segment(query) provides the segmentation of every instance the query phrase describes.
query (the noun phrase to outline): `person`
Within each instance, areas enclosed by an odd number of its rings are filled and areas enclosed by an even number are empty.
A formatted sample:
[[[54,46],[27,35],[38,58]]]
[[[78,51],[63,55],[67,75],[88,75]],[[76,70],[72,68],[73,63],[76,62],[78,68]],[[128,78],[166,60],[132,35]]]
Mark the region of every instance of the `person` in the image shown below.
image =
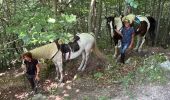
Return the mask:
[[[26,76],[30,84],[33,91],[34,92],[36,93],[37,91],[37,86],[36,88],[37,82],[38,82],[40,78],[39,79],[40,66],[37,59],[32,58],[32,54],[29,52],[25,53],[22,55],[22,57],[24,61],[24,63],[26,67]]]
[[[120,57],[120,61],[121,63],[125,63],[125,59],[124,61],[125,57],[125,53],[133,48],[134,38],[134,29],[135,28],[131,27],[130,20],[126,19],[123,21],[124,26],[123,24],[123,27],[121,31],[122,35],[121,45],[122,43],[120,53],[121,53]]]

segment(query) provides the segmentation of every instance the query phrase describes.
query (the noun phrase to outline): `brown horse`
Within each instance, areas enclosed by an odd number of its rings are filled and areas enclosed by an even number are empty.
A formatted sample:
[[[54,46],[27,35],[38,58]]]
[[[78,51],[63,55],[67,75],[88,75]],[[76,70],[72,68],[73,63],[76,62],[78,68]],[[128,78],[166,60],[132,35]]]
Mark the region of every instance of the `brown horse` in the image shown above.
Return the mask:
[[[155,37],[155,33],[154,33],[156,26],[156,22],[154,18],[149,16],[147,17],[145,16],[129,14],[129,15],[122,17],[121,16],[119,17],[113,16],[115,17],[109,16],[111,17],[106,17],[107,23],[107,25],[110,31],[111,37],[111,41],[114,40],[115,46],[115,50],[114,57],[116,57],[117,56],[118,42],[119,41],[121,40],[121,35],[116,31],[121,31],[121,30],[123,26],[123,20],[127,19],[130,20],[131,26],[134,27],[135,31],[135,36],[138,36],[137,43],[135,49],[135,50],[140,52],[145,41],[146,33],[149,33],[150,38],[152,43],[152,45],[154,45]]]

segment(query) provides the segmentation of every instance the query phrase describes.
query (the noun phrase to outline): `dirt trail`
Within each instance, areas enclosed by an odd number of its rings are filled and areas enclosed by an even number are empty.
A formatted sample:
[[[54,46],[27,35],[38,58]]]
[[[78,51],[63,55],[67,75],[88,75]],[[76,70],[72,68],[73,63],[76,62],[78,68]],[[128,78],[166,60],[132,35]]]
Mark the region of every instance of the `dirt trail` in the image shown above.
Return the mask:
[[[123,88],[123,86],[119,83],[105,83],[105,81],[96,81],[92,76],[96,71],[101,72],[105,69],[104,68],[101,63],[95,63],[100,61],[98,61],[92,57],[91,56],[89,63],[85,72],[78,72],[77,77],[74,81],[74,78],[77,72],[77,68],[73,66],[77,66],[77,63],[74,63],[72,68],[68,69],[65,73],[67,74],[65,77],[65,83],[59,84],[55,81],[53,80],[54,76],[53,74],[51,75],[49,79],[44,80],[41,84],[41,86],[40,93],[34,96],[33,98],[38,98],[42,100],[64,100],[62,99],[69,100],[128,100],[132,99],[137,100],[169,100],[170,98],[170,81],[163,85],[149,84],[142,85],[136,84],[132,86],[131,86],[127,89]],[[28,90],[24,84],[24,80],[20,80],[20,79],[14,81],[13,77],[12,77],[14,72],[10,71],[12,72],[7,72],[7,73],[0,76],[0,84],[5,83],[3,81],[7,80],[7,77],[12,79],[12,81],[7,82],[8,88],[4,88],[5,84],[1,85],[0,88],[0,100],[24,100],[29,97],[28,93],[29,89]],[[144,55],[148,56],[157,53],[165,53],[170,60],[170,54],[169,50],[161,49],[163,48],[158,48],[154,47],[156,48],[149,48],[146,50],[144,50],[142,54],[134,53],[133,52],[132,56],[139,56],[143,57]],[[37,99],[32,99],[35,100]]]

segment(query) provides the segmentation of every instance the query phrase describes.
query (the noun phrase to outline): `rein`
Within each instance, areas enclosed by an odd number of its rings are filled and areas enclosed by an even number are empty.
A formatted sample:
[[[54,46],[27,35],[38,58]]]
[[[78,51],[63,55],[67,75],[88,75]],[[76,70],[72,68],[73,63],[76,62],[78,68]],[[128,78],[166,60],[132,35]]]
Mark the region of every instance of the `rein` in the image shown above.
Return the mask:
[[[52,57],[51,59],[53,59],[59,51],[59,49]]]

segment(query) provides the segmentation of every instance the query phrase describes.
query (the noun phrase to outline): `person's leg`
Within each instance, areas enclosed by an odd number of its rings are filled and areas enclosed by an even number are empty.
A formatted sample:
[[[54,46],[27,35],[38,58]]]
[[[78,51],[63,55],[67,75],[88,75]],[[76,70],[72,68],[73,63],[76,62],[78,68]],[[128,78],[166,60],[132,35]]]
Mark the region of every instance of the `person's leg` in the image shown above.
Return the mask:
[[[33,90],[34,90],[35,93],[37,93],[37,89],[38,87],[39,81],[34,78],[36,77],[33,78],[34,84],[35,85]]]
[[[129,45],[128,43],[121,43],[123,44],[121,50],[121,56],[120,61],[121,63],[125,63],[124,58],[125,60],[125,53]]]
[[[34,90],[35,86],[35,80],[34,82],[35,78],[34,80],[35,77],[30,75],[27,75],[27,78],[31,86],[32,90]]]

